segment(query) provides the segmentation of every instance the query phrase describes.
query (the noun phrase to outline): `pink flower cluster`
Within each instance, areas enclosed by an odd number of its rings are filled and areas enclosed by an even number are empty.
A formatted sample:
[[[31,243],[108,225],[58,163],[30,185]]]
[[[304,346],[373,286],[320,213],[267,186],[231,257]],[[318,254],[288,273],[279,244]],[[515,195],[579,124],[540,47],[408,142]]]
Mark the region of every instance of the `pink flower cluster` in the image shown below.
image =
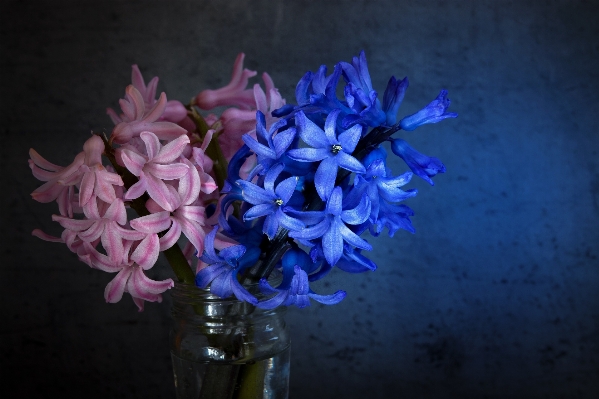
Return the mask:
[[[194,100],[195,105],[204,110],[222,106],[229,107],[219,116],[210,113],[205,119],[211,129],[200,135],[185,106],[177,101],[168,101],[164,92],[156,99],[157,77],[153,78],[147,86],[137,66],[132,67],[132,84],[126,88],[125,98],[120,100],[121,115],[111,109],[106,110],[115,125],[108,141],[95,134],[89,137],[71,164],[65,167],[52,164],[31,148],[29,164],[34,176],[45,183],[32,192],[33,199],[45,203],[56,201],[60,213],[51,217],[64,228],[60,237],[53,237],[36,228],[32,234],[46,241],[63,243],[84,262],[92,268],[117,274],[105,289],[105,301],[116,304],[127,291],[141,312],[145,301],[160,302],[162,293],[174,285],[173,280],[153,281],[144,273],[155,265],[160,252],[177,245],[181,239],[186,240],[182,251],[191,269],[204,249],[204,240],[218,214],[207,217],[206,206],[218,201],[220,195],[213,170],[226,165],[219,165],[205,153],[211,141],[216,140],[227,162],[243,144],[242,135],[248,133],[255,135],[255,111],[260,110],[266,115],[285,104],[267,73],[263,74],[266,92],[257,84],[249,90],[247,81],[257,73],[243,68],[244,53],[236,58],[231,83],[219,89],[201,91]],[[143,202],[144,215],[132,218],[127,213],[132,201]],[[102,155],[110,155],[116,166],[103,166]],[[234,244],[222,236],[216,245],[222,247]],[[136,181],[127,186],[123,179],[126,173]],[[275,122],[273,118],[266,121],[269,125]],[[248,159],[249,164],[255,163],[255,159]]]

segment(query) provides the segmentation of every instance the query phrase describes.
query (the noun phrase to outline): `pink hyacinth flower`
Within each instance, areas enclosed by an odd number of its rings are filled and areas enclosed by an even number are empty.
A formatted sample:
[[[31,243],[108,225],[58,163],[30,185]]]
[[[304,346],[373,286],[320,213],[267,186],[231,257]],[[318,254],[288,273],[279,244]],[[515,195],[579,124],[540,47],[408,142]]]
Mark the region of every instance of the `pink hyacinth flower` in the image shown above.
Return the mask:
[[[87,244],[89,253],[92,255],[92,262],[100,269],[109,272],[119,272],[106,287],[104,295],[108,303],[118,303],[126,291],[131,295],[134,302],[138,307],[139,311],[143,311],[144,305],[144,301],[155,302],[161,302],[162,298],[161,293],[173,287],[174,283],[172,279],[168,279],[161,281],[156,281],[148,279],[142,271],[149,269],[135,261],[141,258],[145,258],[143,252],[147,250],[144,244],[147,238],[139,243],[129,258],[129,253],[133,246],[133,241],[125,241],[124,256],[122,260],[119,264],[113,265],[108,262],[107,257],[97,252]]]
[[[73,213],[74,185],[65,184],[65,180],[73,180],[74,177],[80,177],[79,172],[79,167],[84,164],[85,155],[83,152],[79,153],[71,164],[66,167],[62,167],[49,162],[39,155],[34,149],[30,149],[29,153],[30,157],[29,164],[33,174],[37,179],[45,182],[44,184],[33,191],[31,195],[33,199],[39,202],[46,203],[56,200],[58,204],[60,215],[72,217]]]
[[[156,102],[155,97],[159,78],[155,77],[151,79],[147,86],[146,85],[142,75],[137,65],[132,65],[132,83],[135,88],[139,90],[144,100],[146,107],[146,111],[148,111],[153,107]],[[187,111],[181,102],[174,100],[169,100],[166,104],[165,111],[159,120],[164,120],[177,123],[183,120],[187,115]]]
[[[164,209],[157,203],[151,199],[146,202],[146,207],[152,214],[135,219],[130,222],[132,228],[146,234],[156,234],[168,230],[159,240],[160,244],[160,250],[163,251],[175,245],[182,232],[200,254],[204,248],[204,240],[206,233],[204,228],[206,217],[204,206],[193,205],[197,200],[200,189],[200,180],[195,169],[189,160],[184,160],[191,168],[189,175],[193,176],[195,171],[195,178],[180,181],[178,193],[171,185],[172,196],[177,198],[178,202],[176,208],[170,212]]]
[[[161,281],[155,281],[150,279],[143,273],[143,269],[138,265],[134,263],[133,264],[124,266],[109,284],[105,287],[105,298],[108,303],[118,303],[126,291],[131,295],[134,302],[138,307],[139,311],[143,311],[144,307],[144,301],[153,302],[161,302],[162,298],[161,294],[175,285],[171,278]]]
[[[118,174],[110,172],[101,164],[101,156],[105,148],[103,140],[98,135],[93,135],[85,142],[84,147],[85,158],[84,164],[79,167],[82,173],[81,184],[79,190],[79,205],[83,207],[95,196],[108,203],[112,203],[116,198],[115,190],[113,186],[123,186],[124,184],[121,178]]]
[[[200,180],[200,190],[204,193],[209,194],[215,191],[218,187],[213,178],[208,173],[213,169],[213,160],[205,154],[207,148],[213,137],[214,130],[209,130],[206,135],[202,144],[201,147],[194,147],[192,150],[192,156],[197,166],[198,175]]]
[[[135,151],[130,147],[124,148],[120,151],[120,156],[127,169],[140,179],[125,193],[124,198],[129,200],[137,198],[147,192],[152,199],[167,211],[173,211],[180,199],[174,197],[163,180],[175,180],[184,177],[189,171],[189,166],[184,163],[173,163],[182,153],[190,141],[187,135],[182,135],[162,147],[157,135],[152,132],[141,132],[140,137],[145,144],[147,156]]]
[[[141,240],[147,236],[137,231],[127,229],[123,227],[127,222],[127,216],[123,201],[120,199],[115,199],[111,204],[101,203],[102,214],[98,208],[96,200],[89,201],[84,208],[85,215],[88,219],[72,219],[57,215],[53,215],[52,219],[60,224],[66,229],[77,233],[77,237],[85,242],[90,243],[100,240],[109,257],[111,264],[118,264],[122,261],[124,254],[124,249],[123,240]]]
[[[197,95],[195,101],[197,106],[205,110],[209,110],[219,106],[238,106],[242,108],[251,108],[255,106],[252,89],[246,89],[249,79],[257,74],[257,72],[248,70],[243,68],[244,53],[240,53],[236,58],[230,83],[222,88],[215,90],[204,90]]]
[[[132,76],[131,78],[132,84],[140,93],[144,101],[145,107],[145,113],[148,113],[156,103],[155,97],[159,78],[155,77],[151,79],[146,87],[145,81],[137,65],[132,65]],[[166,104],[165,111],[159,119],[176,123],[181,122],[187,115],[187,111],[181,102],[174,100],[169,100]],[[107,108],[107,113],[115,125],[121,122],[132,122],[125,114],[118,115],[112,108]]]
[[[165,140],[172,140],[187,132],[185,129],[172,122],[163,121],[159,121],[166,109],[167,100],[165,93],[161,93],[159,99],[149,111],[145,113],[145,103],[140,91],[130,84],[126,89],[126,98],[119,101],[122,110],[126,118],[121,122],[117,124],[113,130],[110,140],[118,144],[124,144],[144,131],[151,131],[159,138]]]

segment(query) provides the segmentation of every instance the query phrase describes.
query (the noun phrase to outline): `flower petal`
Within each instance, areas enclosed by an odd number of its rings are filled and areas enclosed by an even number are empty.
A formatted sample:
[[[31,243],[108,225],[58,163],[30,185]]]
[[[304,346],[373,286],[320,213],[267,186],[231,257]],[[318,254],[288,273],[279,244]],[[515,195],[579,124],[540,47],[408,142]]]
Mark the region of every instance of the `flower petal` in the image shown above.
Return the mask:
[[[366,221],[370,215],[371,211],[371,206],[369,198],[367,195],[363,194],[359,204],[353,209],[349,210],[345,210],[341,212],[341,218],[344,222],[349,224],[356,225],[360,224]]]
[[[355,149],[361,137],[362,131],[362,127],[359,125],[355,125],[347,130],[339,134],[339,142],[343,149],[346,153],[351,154]]]
[[[166,108],[167,102],[166,93],[162,92],[159,97],[158,101],[154,105],[143,118],[144,121],[149,122],[153,122],[159,119],[163,115]]]
[[[201,225],[198,224],[186,219],[177,219],[179,223],[184,234],[200,254],[202,251],[203,253],[205,236],[205,232]]]
[[[171,278],[161,281],[155,281],[148,278],[143,272],[142,268],[135,268],[130,279],[129,280],[127,286],[128,291],[134,296],[149,301],[156,301],[160,302],[161,298],[156,296],[173,287],[174,283]]]
[[[166,230],[170,227],[171,223],[170,212],[164,211],[137,218],[130,221],[131,227],[136,230],[147,234],[154,233],[154,234],[159,233]]]
[[[344,151],[340,151],[335,158],[338,165],[343,168],[352,172],[357,173],[365,173],[366,170],[360,161],[355,158]]]
[[[292,159],[302,162],[314,162],[322,160],[331,156],[331,151],[325,148],[301,148],[299,149],[293,149],[288,151],[287,154]]]
[[[243,217],[245,221],[272,214],[276,211],[276,205],[273,203],[267,203],[255,205],[246,212]]]
[[[126,287],[127,282],[132,272],[133,271],[131,267],[125,267],[118,273],[110,283],[106,286],[104,295],[106,302],[111,303],[116,303],[120,301],[122,297]]]
[[[130,200],[138,198],[142,196],[147,190],[147,179],[143,173],[138,177],[140,177],[139,181],[132,185],[124,194],[123,199]]]
[[[125,166],[130,172],[136,176],[140,176],[143,168],[147,161],[147,159],[142,155],[133,151],[133,150],[127,148],[120,151],[120,155],[123,162]]]
[[[195,281],[196,285],[200,288],[206,288],[216,277],[230,269],[230,266],[221,263],[221,264],[210,265],[199,271],[196,277]]]
[[[325,258],[330,265],[335,265],[341,256],[343,252],[343,238],[340,232],[340,226],[344,224],[335,218],[334,218],[332,222],[330,227],[327,232],[323,234],[322,239],[322,245]]]
[[[262,188],[252,183],[242,180],[238,180],[236,183],[242,190],[243,199],[248,202],[255,205],[266,203],[271,203],[276,199],[274,195],[268,192]]]
[[[166,234],[159,239],[159,248],[161,252],[167,249],[172,247],[177,242],[180,237],[181,233],[181,227],[179,223],[174,219],[170,228]]]
[[[104,230],[106,224],[101,221],[95,219],[94,222],[90,227],[90,228],[78,234],[79,238],[80,238],[84,241],[88,242],[92,242],[99,239]]]
[[[188,166],[188,173],[179,180],[178,191],[182,204],[189,205],[193,203],[198,197],[201,190],[201,185],[202,185],[198,171],[196,167],[187,159],[183,158],[183,162]]]
[[[334,110],[330,112],[326,119],[324,128],[324,132],[328,141],[328,145],[338,144],[339,140],[338,142],[336,131],[336,124],[337,118],[340,112],[339,108]]]
[[[271,241],[277,233],[277,232],[279,228],[279,219],[277,214],[273,214],[271,213],[264,219],[263,228],[263,232]]]
[[[296,128],[290,128],[282,132],[276,134],[273,139],[273,144],[276,155],[276,158],[280,158],[290,145],[293,141],[296,135]]]
[[[160,150],[161,146],[160,142],[157,136],[153,133],[149,131],[145,131],[140,133],[140,137],[145,144],[146,152],[149,160],[152,161],[156,156]]]
[[[124,225],[127,221],[126,209],[123,202],[119,197],[112,202],[106,211],[103,217],[108,220],[116,222],[121,225]]]
[[[298,182],[298,177],[293,176],[286,179],[279,183],[275,190],[276,196],[282,200],[283,200],[283,204],[287,204],[294,192]]]
[[[346,297],[346,292],[341,290],[340,290],[330,295],[321,295],[313,293],[309,293],[308,296],[316,301],[326,305],[331,305],[339,303],[342,300]]]
[[[336,157],[331,157],[322,160],[315,174],[314,178],[314,182],[317,192],[322,200],[326,201],[331,194],[335,185],[336,176],[337,178],[338,165],[336,161]]]
[[[79,232],[90,228],[95,222],[94,220],[85,219],[81,220],[77,219],[73,219],[61,216],[56,215],[52,215],[52,220],[59,223],[63,227],[69,230]]]
[[[172,162],[180,156],[185,148],[187,144],[191,142],[188,136],[184,134],[180,136],[174,140],[165,145],[155,157],[152,161],[156,163],[168,164]]]
[[[354,246],[366,250],[372,250],[372,246],[367,242],[358,236],[348,228],[342,223],[340,221],[338,225],[340,236],[342,236],[345,241]]]
[[[289,232],[289,236],[293,238],[304,239],[315,239],[321,237],[328,231],[330,226],[330,222],[329,218],[326,218],[314,226],[309,227],[298,231]]]
[[[148,234],[139,244],[132,254],[130,259],[136,263],[142,268],[146,270],[150,269],[156,262],[158,258],[159,252],[159,240],[157,234]]]
[[[147,192],[153,200],[165,210],[171,212],[178,207],[179,198],[175,198],[164,182],[150,174],[149,173],[146,177]]]
[[[287,215],[280,209],[277,212],[277,216],[279,220],[279,222],[283,227],[292,231],[298,231],[304,228],[305,228],[305,224],[299,220],[291,217]]]
[[[302,110],[296,114],[295,119],[296,124],[298,131],[298,133],[304,142],[312,147],[321,148],[329,146],[330,144],[324,131],[308,118],[306,116]]]
[[[94,192],[94,187],[96,180],[95,172],[94,174],[89,168],[85,174],[84,172],[81,182],[79,190],[79,202],[80,206],[84,206],[90,199]]]
[[[189,170],[189,166],[183,163],[179,163],[167,164],[166,165],[154,163],[147,163],[144,169],[145,172],[151,174],[157,178],[164,180],[172,180],[179,179],[183,177],[187,174]]]
[[[110,203],[115,200],[116,194],[114,189],[113,184],[118,183],[117,185],[122,186],[124,185],[119,175],[107,171],[103,169],[97,168],[95,170],[96,183],[94,191],[97,196],[102,200],[108,203]]]
[[[257,298],[250,294],[239,282],[236,278],[232,278],[231,285],[232,290],[237,299],[256,305],[258,302]]]

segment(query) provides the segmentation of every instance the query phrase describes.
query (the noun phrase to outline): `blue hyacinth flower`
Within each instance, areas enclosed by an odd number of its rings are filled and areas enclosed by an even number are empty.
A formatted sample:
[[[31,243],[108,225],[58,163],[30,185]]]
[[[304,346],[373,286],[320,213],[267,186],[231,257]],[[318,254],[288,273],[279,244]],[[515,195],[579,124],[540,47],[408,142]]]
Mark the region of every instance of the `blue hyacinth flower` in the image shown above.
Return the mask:
[[[305,227],[304,223],[296,219],[285,214],[285,209],[295,190],[298,180],[295,176],[290,177],[282,181],[275,187],[275,183],[278,177],[284,168],[283,164],[277,164],[269,170],[264,179],[264,188],[247,181],[242,180],[238,180],[237,183],[241,188],[244,201],[254,205],[243,216],[244,220],[252,220],[261,217],[266,217],[263,226],[263,232],[272,240],[281,226],[291,231],[299,230]]]
[[[308,275],[298,266],[294,266],[294,275],[288,288],[272,288],[264,278],[259,282],[259,287],[263,293],[267,295],[276,294],[275,296],[264,301],[259,302],[255,305],[260,308],[271,309],[281,305],[286,306],[296,305],[299,309],[310,305],[309,299],[311,298],[323,304],[330,305],[336,304],[345,298],[347,292],[340,290],[330,295],[320,295],[313,292],[309,287]]]
[[[346,272],[351,273],[360,273],[368,271],[372,271],[376,270],[377,266],[375,263],[361,254],[361,249],[357,249],[349,245],[345,244],[344,247],[344,251],[343,255],[340,259],[336,266],[340,269]]]
[[[439,173],[444,173],[446,169],[439,159],[434,157],[429,157],[420,153],[414,149],[405,141],[401,139],[391,139],[391,145],[393,153],[403,159],[411,170],[417,175],[434,186],[434,184],[431,178],[432,177]]]
[[[353,57],[351,64],[344,62],[340,63],[347,85],[344,91],[347,104],[352,109],[353,113],[349,114],[343,119],[342,124],[344,129],[356,123],[374,127],[384,124],[386,120],[386,116],[377,97],[377,92],[373,90],[368,68],[365,54],[362,50],[358,57]]]
[[[266,309],[271,309],[281,305],[286,306],[296,305],[299,309],[310,305],[310,298],[327,305],[332,305],[340,302],[346,295],[345,291],[338,291],[330,295],[320,295],[313,292],[309,287],[308,271],[314,269],[314,264],[308,255],[300,249],[294,248],[286,252],[282,259],[283,273],[283,280],[277,288],[270,287],[266,279],[262,279],[259,283],[260,290],[266,295],[276,294],[268,299],[260,302],[255,306]]]
[[[412,233],[416,233],[409,217],[414,215],[412,209],[405,205],[396,205],[385,202],[382,202],[379,211],[379,216],[376,222],[369,226],[370,232],[375,237],[379,235],[386,226],[390,237],[393,237],[396,231],[400,229],[406,230]]]
[[[315,74],[309,73],[304,76],[303,80],[299,82],[296,88],[296,97],[304,113],[321,112],[327,113],[334,109],[348,110],[347,107],[340,102],[336,95],[337,86],[342,73],[341,66],[338,64],[334,66],[332,75],[326,76],[327,68],[323,64]]]
[[[296,125],[298,129],[298,133],[302,140],[313,148],[303,148],[288,150],[288,157],[303,162],[316,162],[320,161],[314,177],[314,182],[317,192],[322,200],[327,200],[334,187],[339,167],[355,173],[365,173],[363,164],[351,155],[360,139],[362,128],[358,124],[336,135],[336,125],[340,110],[335,110],[327,116],[325,124],[324,131],[309,119],[301,112],[296,113]]]
[[[310,214],[310,218],[318,221],[315,225],[296,232],[291,232],[288,236],[302,240],[306,240],[321,239],[325,259],[331,265],[335,265],[343,254],[344,242],[361,249],[370,250],[372,249],[371,245],[357,235],[346,226],[346,224],[357,225],[364,223],[368,218],[370,214],[370,201],[366,195],[363,196],[359,203],[355,208],[347,210],[342,210],[342,191],[340,187],[335,187],[330,196],[326,204],[326,210],[318,212],[295,212],[295,214]]]
[[[325,115],[336,109],[341,110],[344,115],[352,112],[351,109],[337,98],[336,93],[337,86],[342,73],[342,69],[340,64],[336,64],[332,74],[327,76],[327,67],[323,64],[316,73],[308,71],[300,80],[297,84],[295,92],[297,106],[293,106],[289,104],[285,105],[271,113],[275,117],[283,117],[288,118],[301,111],[306,114],[310,114],[312,119],[319,120],[323,114]]]
[[[399,123],[401,128],[407,131],[411,131],[424,124],[435,123],[447,118],[454,118],[458,116],[458,113],[445,112],[450,105],[450,101],[447,97],[447,90],[441,90],[437,98],[427,105],[426,107],[414,114],[403,118]]]
[[[371,211],[370,218],[371,222],[376,222],[379,213],[380,202],[385,201],[393,203],[400,202],[406,199],[417,195],[417,189],[403,190],[399,189],[409,182],[412,176],[412,172],[407,172],[399,176],[392,177],[383,159],[377,159],[368,166],[365,174],[356,176],[354,183],[354,189],[349,192],[346,200],[350,203],[357,203],[357,200],[365,193],[371,201]]]
[[[389,81],[383,96],[383,104],[382,108],[386,116],[386,125],[391,126],[395,124],[397,120],[397,113],[402,102],[409,83],[407,76],[403,80],[399,81],[393,76],[392,76]]]
[[[256,154],[258,163],[266,172],[273,164],[277,163],[294,140],[296,133],[295,127],[291,127],[280,132],[276,132],[286,125],[287,121],[283,119],[278,121],[272,125],[267,132],[265,116],[261,111],[256,111],[256,132],[257,140],[247,134],[242,135],[242,139],[247,146]]]
[[[195,280],[196,285],[201,288],[205,288],[210,284],[210,292],[222,298],[226,298],[232,295],[239,299],[253,304],[257,304],[257,299],[246,290],[238,281],[237,276],[239,271],[255,263],[260,255],[260,250],[252,247],[252,251],[246,252],[246,248],[242,245],[232,246],[222,249],[217,255],[214,246],[214,240],[218,230],[218,226],[215,226],[213,230],[206,236],[204,254],[199,258],[209,266],[199,271]]]

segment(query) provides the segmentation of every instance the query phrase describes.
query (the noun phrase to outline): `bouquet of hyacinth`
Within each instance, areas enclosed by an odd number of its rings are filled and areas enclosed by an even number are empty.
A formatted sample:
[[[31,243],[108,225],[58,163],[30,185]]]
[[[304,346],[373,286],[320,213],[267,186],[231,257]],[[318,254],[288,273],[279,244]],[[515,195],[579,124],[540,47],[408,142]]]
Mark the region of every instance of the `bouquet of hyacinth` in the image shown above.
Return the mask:
[[[156,99],[157,77],[146,84],[137,66],[133,65],[132,80],[119,104],[122,112],[107,111],[115,125],[109,136],[93,132],[83,144],[83,149],[68,166],[56,166],[31,149],[29,163],[34,176],[45,183],[31,194],[37,202],[57,202],[59,213],[51,217],[65,229],[58,238],[36,229],[32,234],[46,241],[62,242],[91,268],[117,274],[105,289],[105,301],[115,304],[127,291],[141,312],[145,301],[160,302],[162,293],[175,285],[172,278],[157,282],[145,276],[163,252],[179,281],[198,285],[223,298],[232,296],[261,308],[296,305],[303,308],[313,300],[326,304],[336,304],[346,296],[344,291],[316,294],[309,284],[324,277],[335,267],[352,274],[376,269],[376,264],[362,253],[373,248],[361,235],[367,231],[375,238],[386,229],[391,237],[399,229],[414,232],[410,219],[414,212],[401,202],[416,195],[416,189],[402,189],[415,174],[433,185],[431,178],[446,169],[438,159],[421,154],[394,134],[401,130],[410,131],[422,125],[458,115],[446,111],[450,103],[445,90],[418,113],[398,119],[397,114],[409,82],[391,77],[381,99],[373,89],[364,52],[350,62],[338,62],[329,76],[325,66],[304,75],[296,86],[295,103],[287,104],[266,72],[262,76],[264,88],[257,84],[247,89],[249,79],[257,73],[243,68],[243,53],[235,61],[231,82],[221,89],[201,91],[188,105],[168,100],[164,92]],[[391,151],[405,162],[409,170],[396,175],[388,168],[384,142],[390,142]],[[283,275],[273,287],[267,277],[276,269]],[[256,283],[262,295],[254,295],[247,288]],[[344,85],[342,99],[337,95],[339,83]],[[224,109],[219,116],[209,112],[215,108]]]

